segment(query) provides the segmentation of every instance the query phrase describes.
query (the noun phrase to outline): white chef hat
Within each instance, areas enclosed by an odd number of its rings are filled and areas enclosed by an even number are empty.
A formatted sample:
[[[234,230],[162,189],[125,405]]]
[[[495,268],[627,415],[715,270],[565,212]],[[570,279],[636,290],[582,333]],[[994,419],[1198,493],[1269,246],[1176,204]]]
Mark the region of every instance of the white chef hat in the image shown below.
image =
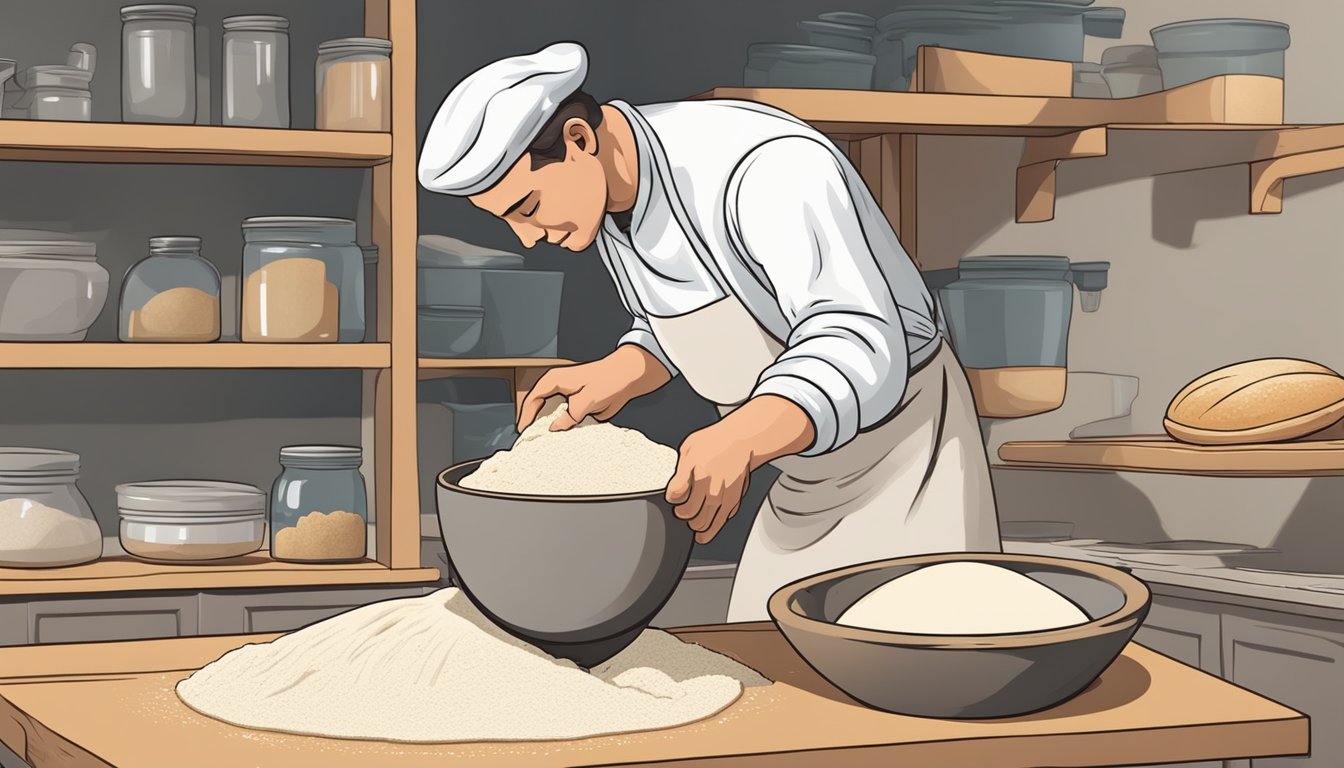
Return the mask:
[[[587,53],[581,44],[562,41],[533,54],[499,60],[469,75],[449,93],[432,120],[419,161],[418,176],[420,184],[430,191],[457,196],[471,196],[487,190],[500,180],[526,152],[563,101],[581,88],[587,73]]]

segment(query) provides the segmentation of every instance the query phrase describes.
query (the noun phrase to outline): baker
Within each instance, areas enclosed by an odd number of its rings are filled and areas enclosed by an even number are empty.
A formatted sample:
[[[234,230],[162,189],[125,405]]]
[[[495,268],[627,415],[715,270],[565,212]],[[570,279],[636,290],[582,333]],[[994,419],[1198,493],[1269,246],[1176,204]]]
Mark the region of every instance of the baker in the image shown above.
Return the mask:
[[[768,463],[781,471],[751,529],[733,587],[729,621],[766,620],[768,598],[778,587],[805,576],[845,565],[904,555],[956,551],[1001,551],[987,460],[967,379],[939,329],[937,304],[862,180],[845,156],[821,133],[782,111],[746,101],[710,100],[635,107],[619,100],[600,105],[581,89],[589,67],[584,47],[566,41],[526,55],[495,61],[467,77],[448,94],[431,122],[419,161],[418,179],[428,191],[463,197],[506,222],[526,248],[543,241],[580,253],[595,244],[634,322],[612,353],[597,361],[552,370],[541,377],[520,408],[519,429],[531,423],[548,397],[567,397],[569,417],[552,428],[568,428],[589,415],[603,421],[680,374],[696,393],[717,405],[723,418],[685,439],[666,496],[705,544],[740,508],[752,471]]]

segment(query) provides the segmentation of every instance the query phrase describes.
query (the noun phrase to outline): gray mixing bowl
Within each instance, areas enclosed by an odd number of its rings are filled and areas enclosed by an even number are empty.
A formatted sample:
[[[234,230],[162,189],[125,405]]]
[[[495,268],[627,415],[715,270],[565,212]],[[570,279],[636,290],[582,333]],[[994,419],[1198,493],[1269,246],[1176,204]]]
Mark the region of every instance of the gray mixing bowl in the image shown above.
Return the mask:
[[[460,587],[489,618],[506,631],[554,655],[588,668],[611,658],[632,642],[668,601],[684,573],[693,546],[693,534],[686,522],[676,518],[661,492],[634,495],[581,497],[530,496],[489,493],[460,487],[459,482],[479,466],[480,460],[462,463],[439,474],[436,503],[445,546]]]
[[[831,571],[789,584],[771,595],[769,613],[799,655],[828,681],[862,703],[891,713],[927,717],[969,719],[1017,716],[1053,707],[1084,691],[1116,659],[1146,617],[1150,603],[1149,589],[1137,578],[1109,566],[1067,559],[991,553],[959,553],[884,560]],[[873,631],[834,624],[842,613],[870,591],[892,579],[926,565],[955,561],[974,561],[1006,567],[1033,578],[1069,598],[1093,620],[1083,625],[1039,632],[996,635],[942,636]]]

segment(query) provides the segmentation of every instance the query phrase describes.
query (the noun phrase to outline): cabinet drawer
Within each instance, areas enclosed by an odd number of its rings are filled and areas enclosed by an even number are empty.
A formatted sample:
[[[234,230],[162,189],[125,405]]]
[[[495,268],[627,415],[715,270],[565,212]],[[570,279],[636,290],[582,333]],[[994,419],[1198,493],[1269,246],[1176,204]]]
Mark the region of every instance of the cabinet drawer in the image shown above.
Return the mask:
[[[197,595],[182,595],[110,598],[49,600],[32,602],[28,606],[28,642],[36,644],[113,641],[179,637],[195,635],[198,629],[199,605]]]
[[[200,634],[207,635],[276,632],[287,632],[318,622],[360,606],[385,600],[419,596],[425,593],[418,587],[390,589],[309,590],[288,592],[210,592],[201,594]]]
[[[1256,768],[1337,768],[1344,765],[1344,624],[1306,617],[1236,608],[1223,616],[1223,669],[1228,680],[1306,714],[1311,720],[1311,755],[1307,757],[1255,759],[1249,763]]]
[[[27,625],[28,613],[28,607],[26,603],[0,603],[0,646],[25,645],[28,641],[28,629]]]

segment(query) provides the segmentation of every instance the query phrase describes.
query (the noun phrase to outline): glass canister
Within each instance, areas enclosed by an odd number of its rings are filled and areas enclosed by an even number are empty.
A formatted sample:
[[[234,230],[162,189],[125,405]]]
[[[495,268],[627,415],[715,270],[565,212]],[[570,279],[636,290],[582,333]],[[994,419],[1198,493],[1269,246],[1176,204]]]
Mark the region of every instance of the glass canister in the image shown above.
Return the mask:
[[[989,418],[1015,418],[1046,412],[1059,407],[1064,399],[1067,369],[1067,346],[1073,296],[1069,259],[1055,256],[981,256],[961,259],[958,279],[938,292],[954,347],[968,377],[980,415]]]
[[[243,221],[244,246],[241,339],[246,342],[332,342],[355,343],[363,341],[365,334],[363,252],[356,242],[356,226],[353,220],[336,218],[280,216],[251,218]]]
[[[122,7],[121,14],[123,23],[122,90],[122,120],[128,122],[191,124],[196,120],[196,97],[195,8],[185,5],[147,4]]]
[[[223,121],[224,125],[281,128],[290,128],[289,57],[289,22],[285,17],[270,15],[229,16],[223,20]]]
[[[0,449],[0,567],[53,567],[74,565],[97,560],[102,554],[102,534],[90,506],[78,487],[80,459],[77,454],[52,449],[11,447]]]
[[[365,482],[359,470],[362,460],[362,449],[350,446],[292,446],[281,449],[280,460],[283,470],[273,485],[270,518],[272,558],[300,562],[346,562],[364,559],[367,551],[367,500]]]
[[[358,37],[330,40],[319,44],[315,75],[316,95],[316,128],[326,130],[363,131],[391,131],[391,95],[390,88],[391,66],[391,42],[383,39]]]
[[[136,264],[126,274],[121,297],[119,335],[123,342],[211,342],[220,339],[221,323],[221,282],[217,268],[201,256],[201,239],[196,237],[154,237],[149,240],[150,256]]]

